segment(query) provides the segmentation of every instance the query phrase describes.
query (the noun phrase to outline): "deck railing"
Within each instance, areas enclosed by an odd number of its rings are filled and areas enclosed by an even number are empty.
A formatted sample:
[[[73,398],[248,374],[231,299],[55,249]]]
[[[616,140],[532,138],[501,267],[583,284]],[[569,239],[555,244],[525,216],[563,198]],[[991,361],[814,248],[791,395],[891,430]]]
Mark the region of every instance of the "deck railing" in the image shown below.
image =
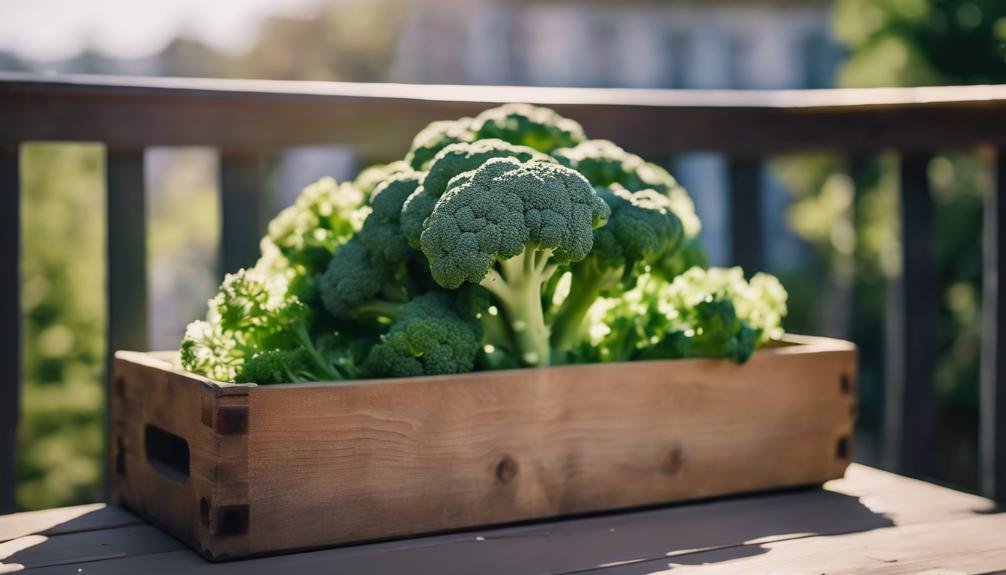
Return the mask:
[[[850,155],[890,150],[900,152],[900,195],[903,274],[889,288],[885,447],[889,466],[908,474],[925,475],[933,443],[933,383],[938,295],[933,259],[934,207],[928,187],[927,163],[933,151],[984,148],[994,160],[995,184],[985,200],[983,322],[981,369],[981,479],[986,494],[1006,502],[1006,306],[999,302],[999,269],[1006,269],[1006,204],[1000,196],[1006,192],[1006,86],[796,91],[697,91],[533,88],[94,77],[45,77],[0,73],[0,277],[0,394],[0,513],[13,509],[15,431],[19,414],[21,349],[19,264],[21,256],[19,146],[32,141],[101,142],[107,149],[107,270],[108,350],[147,348],[147,302],[144,149],[153,146],[215,146],[219,149],[222,217],[220,251],[221,269],[230,270],[254,262],[262,219],[263,168],[270,155],[295,145],[340,144],[352,147],[362,159],[378,161],[401,157],[412,135],[430,120],[473,115],[493,103],[519,101],[546,104],[580,121],[593,137],[612,139],[657,162],[683,152],[712,151],[728,156],[733,213],[755,214],[760,206],[760,163],[771,154],[804,150],[830,150]],[[761,217],[734,217],[730,225],[733,261],[750,270],[761,266]]]

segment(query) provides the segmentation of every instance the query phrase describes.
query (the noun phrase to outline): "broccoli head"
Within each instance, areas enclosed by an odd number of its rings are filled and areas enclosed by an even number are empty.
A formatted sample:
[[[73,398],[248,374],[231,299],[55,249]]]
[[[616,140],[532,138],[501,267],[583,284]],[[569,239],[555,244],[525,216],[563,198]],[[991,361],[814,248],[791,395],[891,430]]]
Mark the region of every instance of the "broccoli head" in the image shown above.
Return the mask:
[[[567,350],[573,347],[580,336],[581,327],[588,310],[599,295],[617,295],[620,291],[633,287],[639,273],[647,270],[651,263],[678,249],[682,236],[682,224],[672,210],[667,197],[653,190],[643,190],[633,193],[616,184],[609,187],[597,188],[598,194],[610,208],[611,216],[604,226],[594,230],[594,247],[588,256],[570,266],[571,280],[569,292],[553,318],[552,345],[558,350]]]
[[[491,158],[510,157],[522,162],[535,161],[553,162],[552,158],[528,147],[512,145],[500,140],[489,139],[470,143],[461,143],[449,145],[437,153],[430,164],[422,186],[416,190],[404,205],[401,216],[402,230],[411,247],[418,249],[420,245],[420,238],[424,222],[429,216],[437,200],[444,192],[453,178],[477,168]]]
[[[409,171],[396,174],[383,182],[374,191],[370,200],[371,211],[357,236],[380,266],[389,267],[402,264],[412,252],[401,229],[400,219],[405,201],[418,188],[421,174]]]
[[[434,121],[416,135],[404,161],[414,170],[426,170],[436,154],[444,148],[452,144],[462,142],[471,142],[474,138],[474,134],[471,129],[472,119],[467,117],[452,121]]]
[[[726,358],[741,363],[747,360],[759,345],[782,334],[781,322],[786,313],[786,292],[775,277],[765,274],[756,274],[749,282],[744,280],[741,268],[714,268],[707,270],[695,267],[682,274],[669,283],[658,277],[644,274],[636,287],[615,298],[598,300],[590,310],[589,341],[580,346],[580,358],[601,361],[621,361],[639,359],[666,359],[696,357]]]
[[[610,210],[589,183],[576,171],[554,164],[539,162],[523,164],[513,158],[496,158],[486,162],[468,177],[458,178],[438,201],[422,232],[421,243],[435,281],[444,288],[455,289],[467,282],[482,285],[497,299],[511,327],[522,362],[527,365],[546,365],[550,362],[549,331],[544,322],[542,303],[542,287],[561,264],[583,260],[593,247],[593,229],[606,221]]]
[[[574,147],[556,150],[552,154],[560,164],[576,169],[580,172],[595,186],[609,186],[617,184],[632,192],[651,189],[668,196],[671,201],[673,210],[683,222],[686,235],[691,236],[698,234],[700,223],[694,211],[694,205],[685,191],[670,173],[659,165],[649,162],[634,154],[628,152],[608,140],[588,140]]]
[[[217,295],[210,302],[206,320],[194,322],[188,326],[181,347],[181,361],[186,369],[220,381],[250,381],[244,372],[249,361],[261,352],[302,350],[312,362],[312,372],[321,379],[343,379],[348,372],[320,352],[316,343],[316,335],[312,332],[313,310],[297,298],[289,295],[284,276],[270,275],[252,267],[226,276]]]
[[[365,215],[363,195],[353,186],[344,184],[339,185],[331,178],[323,178],[317,182],[305,188],[293,205],[283,210],[269,223],[267,234],[261,242],[262,258],[259,267],[277,273],[285,273],[292,278],[319,274],[323,271],[336,247],[349,239],[361,226]]]
[[[418,277],[421,271],[427,275],[426,266],[409,265],[413,260],[422,259],[422,254],[410,247],[403,236],[400,223],[403,203],[419,186],[420,173],[407,171],[392,176],[375,189],[370,200],[371,211],[359,232],[348,242],[335,251],[318,283],[322,304],[335,319],[354,320],[380,318],[394,319],[400,306],[419,290],[420,285],[428,283],[425,277]]]
[[[464,317],[455,306],[453,295],[442,292],[429,292],[414,299],[402,306],[399,318],[371,349],[362,367],[363,373],[370,377],[397,377],[459,373],[469,372],[473,369],[479,348],[478,324],[470,317]]]
[[[517,145],[527,146],[544,153],[549,153],[556,149],[574,146],[586,139],[582,126],[575,121],[561,116],[551,109],[525,104],[508,104],[484,111],[475,118],[472,126],[477,139],[495,138]]]

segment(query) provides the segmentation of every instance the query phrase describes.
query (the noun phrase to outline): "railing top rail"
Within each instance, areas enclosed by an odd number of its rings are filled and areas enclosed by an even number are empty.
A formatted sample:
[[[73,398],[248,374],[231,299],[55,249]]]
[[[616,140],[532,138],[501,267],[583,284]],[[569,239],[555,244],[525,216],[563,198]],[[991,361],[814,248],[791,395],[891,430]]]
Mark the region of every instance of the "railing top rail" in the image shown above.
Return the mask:
[[[168,97],[191,96],[220,96],[252,98],[293,97],[493,103],[519,101],[556,105],[613,105],[700,108],[772,109],[777,108],[830,108],[955,105],[993,104],[1006,109],[1006,85],[944,86],[901,88],[822,89],[806,90],[685,90],[663,89],[452,85],[194,78],[93,75],[52,75],[0,72],[0,89],[26,91],[38,94],[116,95],[125,92]]]
[[[630,142],[637,151],[670,153],[688,150],[712,150],[744,155],[800,148],[875,149],[887,147],[932,148],[1006,143],[1006,85],[816,90],[678,90],[376,84],[325,82],[102,76],[48,76],[0,72],[0,145],[32,140],[93,140],[124,148],[151,145],[217,145],[236,150],[319,143],[349,143],[377,153],[401,152],[400,147],[427,121],[473,114],[493,103],[521,101],[550,105],[581,121],[592,135]]]

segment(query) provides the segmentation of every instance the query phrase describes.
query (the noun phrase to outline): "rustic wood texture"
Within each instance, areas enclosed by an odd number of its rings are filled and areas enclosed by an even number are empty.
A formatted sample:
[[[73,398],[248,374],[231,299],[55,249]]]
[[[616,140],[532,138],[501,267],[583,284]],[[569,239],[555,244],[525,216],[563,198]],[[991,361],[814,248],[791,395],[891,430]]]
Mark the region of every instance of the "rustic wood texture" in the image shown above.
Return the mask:
[[[851,344],[835,340],[795,337],[789,345],[760,351],[744,366],[713,360],[662,361],[476,373],[453,376],[274,386],[222,386],[167,368],[163,360],[142,354],[119,353],[113,393],[114,437],[126,466],[114,482],[116,497],[213,558],[226,558],[632,507],[766,489],[815,484],[840,476],[849,462],[855,402],[855,352]],[[189,447],[190,476],[183,483],[148,463],[151,437],[144,438],[148,424],[185,439]]]
[[[246,538],[232,536],[220,524],[230,519],[220,511],[247,505],[247,435],[228,433],[229,414],[243,411],[247,414],[247,386],[234,386],[224,389],[201,378],[170,370],[171,365],[145,354],[116,353],[112,390],[111,475],[114,500],[127,504],[140,514],[201,550],[211,549],[221,555],[248,553]],[[185,439],[187,446],[188,473],[164,470],[151,463],[147,431],[149,425]]]
[[[582,122],[592,137],[613,139],[640,153],[674,153],[709,149],[731,154],[762,155],[797,149],[881,150],[887,148],[925,150],[970,146],[980,143],[1006,145],[1006,86],[989,86],[843,90],[769,91],[662,90],[454,86],[79,76],[63,76],[57,79],[10,73],[0,75],[0,143],[40,140],[102,141],[111,146],[184,145],[214,145],[231,150],[256,151],[294,145],[345,143],[367,156],[401,157],[415,133],[431,120],[473,115],[495,103],[522,101],[547,105]],[[374,129],[375,118],[381,119],[379,131]]]
[[[25,568],[28,574],[90,573],[95,574],[225,574],[229,573],[388,574],[436,573],[440,575],[481,573],[516,574],[554,573],[644,574],[663,571],[672,563],[682,570],[747,573],[919,572],[940,567],[954,573],[986,573],[1006,568],[1006,554],[1001,539],[1006,514],[990,514],[992,503],[985,499],[853,464],[842,479],[829,482],[821,489],[803,489],[642,510],[455,533],[227,563],[210,564],[166,534],[139,524],[109,525],[105,529],[54,534],[51,518],[62,510],[42,512],[0,518],[0,528],[35,523],[48,530],[47,535],[21,527],[24,536],[0,546],[0,570]],[[69,511],[76,522],[89,519],[77,508]],[[89,514],[102,515],[109,509],[98,509]]]

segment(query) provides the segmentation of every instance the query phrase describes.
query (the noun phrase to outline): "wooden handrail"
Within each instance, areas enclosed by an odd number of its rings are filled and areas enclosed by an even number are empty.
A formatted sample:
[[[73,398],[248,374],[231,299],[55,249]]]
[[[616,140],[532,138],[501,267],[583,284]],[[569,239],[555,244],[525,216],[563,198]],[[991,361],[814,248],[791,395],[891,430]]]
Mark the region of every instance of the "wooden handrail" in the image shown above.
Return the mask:
[[[545,104],[581,122],[592,137],[611,139],[655,160],[664,161],[681,152],[714,151],[728,156],[730,202],[744,217],[731,218],[733,260],[750,269],[761,265],[760,201],[763,160],[772,153],[823,148],[857,157],[873,151],[894,150],[902,154],[900,197],[903,217],[912,220],[902,227],[903,275],[888,289],[887,323],[889,338],[886,438],[891,467],[924,476],[932,413],[932,371],[935,342],[936,276],[931,255],[934,209],[927,179],[928,155],[941,150],[982,146],[1006,151],[1006,86],[790,91],[705,91],[418,85],[90,76],[46,76],[0,73],[0,276],[19,278],[20,144],[33,141],[98,141],[107,149],[108,239],[109,350],[145,347],[146,328],[145,227],[143,223],[144,151],[148,146],[215,145],[221,152],[221,257],[225,270],[253,261],[261,226],[262,171],[270,155],[292,145],[345,144],[367,159],[386,160],[402,157],[413,135],[429,121],[477,114],[490,104],[517,101]],[[995,165],[998,183],[986,203],[984,307],[986,311],[982,360],[982,474],[988,494],[1006,502],[1006,363],[1006,305],[1000,305],[999,274],[1006,251],[1006,234],[1001,233],[1006,162],[1001,152]],[[18,414],[20,347],[20,281],[0,282],[0,513],[12,509],[14,431]]]
[[[0,145],[36,140],[100,141],[113,148],[155,145],[214,145],[233,150],[259,151],[294,145],[342,143],[358,146],[366,155],[400,155],[418,129],[431,120],[477,114],[490,103],[524,101],[549,105],[582,122],[590,134],[622,142],[643,154],[706,150],[742,155],[758,155],[796,149],[877,150],[888,148],[918,150],[982,144],[1006,145],[1006,86],[989,86],[788,91],[656,90],[422,85],[80,76],[52,78],[20,74],[0,74]]]

